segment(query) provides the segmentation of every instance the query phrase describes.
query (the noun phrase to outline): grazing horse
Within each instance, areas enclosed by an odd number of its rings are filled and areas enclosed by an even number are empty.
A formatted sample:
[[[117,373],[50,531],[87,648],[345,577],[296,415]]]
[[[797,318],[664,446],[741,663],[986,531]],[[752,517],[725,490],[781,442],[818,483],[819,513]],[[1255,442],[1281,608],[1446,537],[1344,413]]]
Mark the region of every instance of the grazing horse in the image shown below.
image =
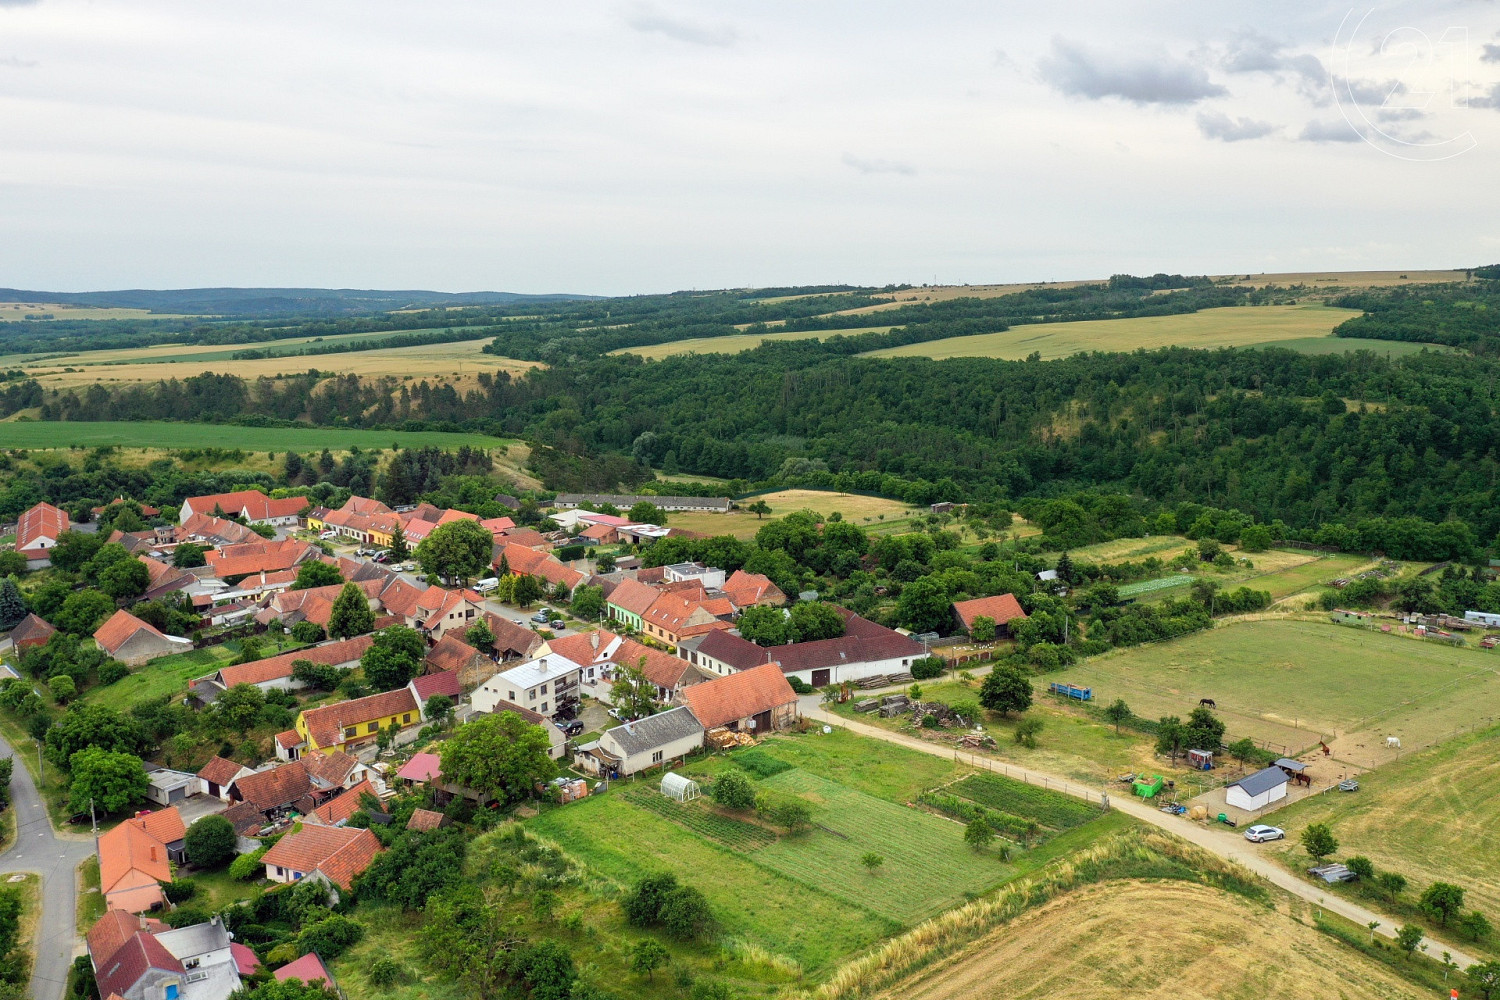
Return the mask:
[[[1210,698],[1201,698],[1199,704],[1200,707],[1216,708],[1216,703],[1214,699]]]

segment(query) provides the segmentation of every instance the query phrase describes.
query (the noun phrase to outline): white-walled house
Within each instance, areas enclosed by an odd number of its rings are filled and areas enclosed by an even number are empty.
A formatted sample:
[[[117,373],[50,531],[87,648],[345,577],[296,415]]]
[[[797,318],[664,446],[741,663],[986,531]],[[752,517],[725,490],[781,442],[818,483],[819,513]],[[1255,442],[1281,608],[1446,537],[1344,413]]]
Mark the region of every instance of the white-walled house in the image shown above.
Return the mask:
[[[1289,777],[1282,768],[1272,765],[1226,786],[1226,801],[1228,805],[1247,811],[1258,811],[1286,797]]]
[[[597,742],[578,748],[574,761],[588,773],[597,774],[610,770],[622,775],[627,775],[680,758],[703,745],[704,729],[689,708],[679,707],[604,731]]]

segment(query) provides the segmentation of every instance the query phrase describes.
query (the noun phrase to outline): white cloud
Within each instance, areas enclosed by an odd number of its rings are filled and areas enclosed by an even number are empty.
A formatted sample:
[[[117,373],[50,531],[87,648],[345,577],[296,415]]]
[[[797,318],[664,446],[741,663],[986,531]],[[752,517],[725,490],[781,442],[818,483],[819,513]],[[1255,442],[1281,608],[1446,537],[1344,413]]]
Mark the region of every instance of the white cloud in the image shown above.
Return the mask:
[[[1226,142],[1234,142],[1262,138],[1272,134],[1282,127],[1269,122],[1259,121],[1245,117],[1232,118],[1224,112],[1206,111],[1199,113],[1196,120],[1200,132],[1207,138],[1216,139]]]
[[[1339,119],[1330,121],[1315,120],[1308,123],[1299,135],[1299,139],[1307,142],[1324,143],[1363,142],[1363,136],[1347,121]]]
[[[1192,104],[1207,98],[1227,95],[1228,90],[1212,81],[1204,67],[1163,55],[1146,56],[1134,54],[1126,56],[1098,52],[1059,37],[1053,39],[1051,52],[1038,63],[1038,70],[1042,80],[1064,94],[1096,100],[1117,97],[1136,104]]]
[[[739,31],[731,24],[704,24],[697,21],[668,15],[649,7],[643,7],[626,17],[626,23],[637,32],[659,34],[677,41],[709,47],[730,47],[739,39]]]
[[[896,174],[910,176],[915,174],[916,170],[912,165],[902,162],[879,158],[865,158],[846,152],[842,157],[842,163],[864,174]]]

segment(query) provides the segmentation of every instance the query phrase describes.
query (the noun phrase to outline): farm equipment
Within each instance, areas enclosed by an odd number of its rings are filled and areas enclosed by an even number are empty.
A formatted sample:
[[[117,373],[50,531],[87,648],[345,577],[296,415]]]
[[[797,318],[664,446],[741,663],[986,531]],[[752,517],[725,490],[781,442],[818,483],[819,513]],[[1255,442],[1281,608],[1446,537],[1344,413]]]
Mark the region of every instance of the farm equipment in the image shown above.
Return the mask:
[[[1226,814],[1225,813],[1221,813],[1216,816],[1217,822],[1232,828],[1237,828],[1237,822]]]
[[[1116,777],[1117,783],[1131,784],[1135,782],[1137,778],[1137,773],[1130,773]]]
[[[1143,775],[1137,777],[1133,784],[1133,790],[1135,794],[1143,798],[1153,798],[1164,788],[1165,780],[1163,776],[1157,775],[1149,777]]]
[[[1061,695],[1066,698],[1087,701],[1092,701],[1092,687],[1083,687],[1067,683],[1052,682],[1049,686],[1050,693]]]
[[[1337,787],[1340,792],[1354,792],[1359,790],[1359,782],[1354,779],[1347,779],[1340,782]]]

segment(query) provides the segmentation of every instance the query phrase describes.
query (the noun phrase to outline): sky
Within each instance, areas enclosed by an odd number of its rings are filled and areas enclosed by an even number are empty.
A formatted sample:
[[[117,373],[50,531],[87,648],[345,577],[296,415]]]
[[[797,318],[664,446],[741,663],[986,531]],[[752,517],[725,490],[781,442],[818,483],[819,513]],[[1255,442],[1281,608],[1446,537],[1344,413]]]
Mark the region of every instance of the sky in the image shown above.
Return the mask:
[[[1500,1],[1448,0],[1352,7],[1309,0],[889,3],[878,0],[737,4],[659,0],[557,4],[433,0],[221,3],[0,0],[0,286],[66,291],[129,287],[300,286],[622,294],[704,288],[837,283],[982,283],[1102,277],[1112,273],[1212,273],[1464,267],[1500,260]]]

